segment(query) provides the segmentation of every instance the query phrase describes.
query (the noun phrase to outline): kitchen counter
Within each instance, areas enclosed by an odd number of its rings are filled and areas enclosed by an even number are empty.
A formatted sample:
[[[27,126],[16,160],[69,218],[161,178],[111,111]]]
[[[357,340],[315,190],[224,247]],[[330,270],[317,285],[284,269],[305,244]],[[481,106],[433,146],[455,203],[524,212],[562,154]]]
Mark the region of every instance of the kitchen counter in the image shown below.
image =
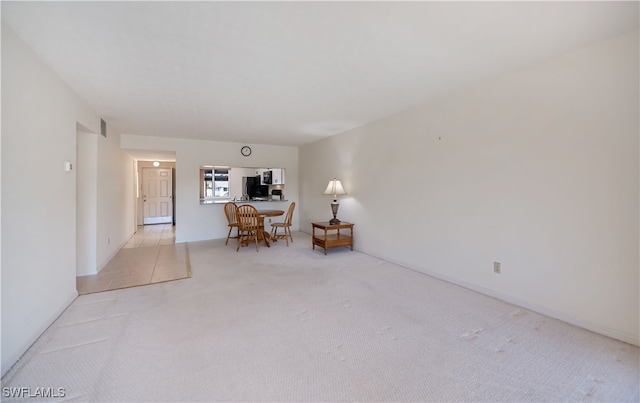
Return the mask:
[[[241,204],[262,203],[271,203],[286,202],[289,200],[236,200],[235,203],[239,205]],[[233,202],[233,199],[228,199],[220,200],[222,199],[210,200],[202,200],[201,198],[200,203],[202,205],[221,204],[225,204],[229,202]]]

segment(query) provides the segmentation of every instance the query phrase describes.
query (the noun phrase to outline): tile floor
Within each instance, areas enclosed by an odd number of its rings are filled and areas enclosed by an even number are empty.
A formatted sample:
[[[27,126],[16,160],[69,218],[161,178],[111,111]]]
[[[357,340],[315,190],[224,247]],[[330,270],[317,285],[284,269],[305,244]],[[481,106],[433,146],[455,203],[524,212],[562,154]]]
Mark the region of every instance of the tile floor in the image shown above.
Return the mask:
[[[120,251],[107,264],[98,274],[94,275],[77,277],[77,289],[80,295],[86,294],[175,280],[191,276],[188,257],[187,244],[175,244],[175,227],[169,224],[152,225],[139,226],[137,231]]]
[[[123,248],[135,248],[151,246],[175,244],[175,227],[171,224],[157,224],[155,225],[150,225],[138,226],[137,231],[123,247]]]

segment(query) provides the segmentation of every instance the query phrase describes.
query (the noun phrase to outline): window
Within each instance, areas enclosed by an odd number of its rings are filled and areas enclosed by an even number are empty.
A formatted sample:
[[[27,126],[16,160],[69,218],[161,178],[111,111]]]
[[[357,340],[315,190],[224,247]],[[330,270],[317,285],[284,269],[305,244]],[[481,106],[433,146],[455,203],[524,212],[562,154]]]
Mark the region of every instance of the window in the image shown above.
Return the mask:
[[[205,199],[218,198],[229,198],[229,169],[217,168],[205,168],[203,171],[203,187],[201,197]]]

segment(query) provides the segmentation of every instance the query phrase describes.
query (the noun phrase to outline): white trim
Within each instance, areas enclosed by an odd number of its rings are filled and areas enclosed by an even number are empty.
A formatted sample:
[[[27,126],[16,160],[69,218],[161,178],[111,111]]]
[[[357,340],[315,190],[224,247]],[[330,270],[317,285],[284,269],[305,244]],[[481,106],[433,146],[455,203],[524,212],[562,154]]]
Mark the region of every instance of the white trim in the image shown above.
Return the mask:
[[[36,337],[25,339],[23,343],[15,351],[18,353],[11,354],[10,358],[4,361],[12,364],[7,368],[2,368],[2,377],[4,377],[19,361],[22,357],[31,347],[44,333],[66,310],[74,301],[79,295],[76,289],[66,300],[61,309],[57,310],[55,314],[48,320],[43,323],[47,324],[34,333]]]
[[[118,248],[117,248],[113,251],[111,253],[105,260],[97,265],[97,271],[95,274],[91,274],[91,275],[95,275],[99,273],[117,254],[129,241],[135,234],[135,232],[133,232],[129,237],[122,242],[121,243]]]
[[[461,280],[435,272],[431,270],[401,261],[384,257],[372,252],[361,250],[356,250],[362,253],[375,257],[406,268],[468,289],[529,310],[582,328],[605,336],[631,344],[636,346],[640,346],[640,340],[637,336],[606,327],[593,324],[570,316],[566,314],[547,307],[521,300],[512,296],[505,294]]]
[[[162,217],[156,217],[144,218],[143,221],[143,225],[162,224],[171,224],[172,222],[172,216],[164,216]]]

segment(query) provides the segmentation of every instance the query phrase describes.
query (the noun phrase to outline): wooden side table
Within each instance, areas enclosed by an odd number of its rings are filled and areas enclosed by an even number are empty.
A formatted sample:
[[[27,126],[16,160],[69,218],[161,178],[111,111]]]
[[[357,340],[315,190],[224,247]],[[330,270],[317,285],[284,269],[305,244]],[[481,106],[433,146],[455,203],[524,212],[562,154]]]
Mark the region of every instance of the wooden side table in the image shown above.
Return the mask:
[[[353,228],[354,224],[346,222],[342,222],[338,224],[333,225],[328,222],[314,222],[312,225],[312,243],[314,251],[316,245],[324,248],[324,253],[326,256],[328,248],[343,247],[350,247],[353,252]],[[349,229],[349,234],[340,232],[344,229]],[[316,234],[316,229],[323,230]],[[328,233],[328,231],[335,231],[335,233]]]

